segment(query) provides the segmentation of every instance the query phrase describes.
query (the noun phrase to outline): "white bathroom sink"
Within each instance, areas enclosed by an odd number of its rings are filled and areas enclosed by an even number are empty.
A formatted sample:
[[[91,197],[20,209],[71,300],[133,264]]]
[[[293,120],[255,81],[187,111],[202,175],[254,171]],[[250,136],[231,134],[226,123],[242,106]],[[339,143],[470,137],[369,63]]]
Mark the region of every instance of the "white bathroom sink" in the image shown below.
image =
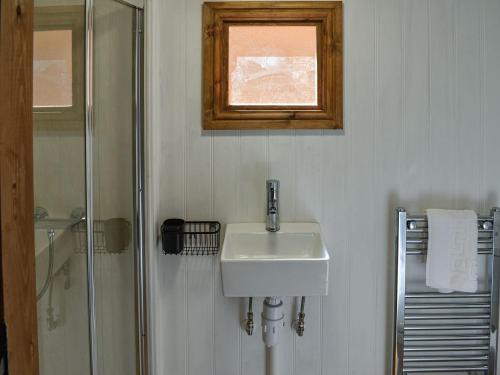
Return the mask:
[[[224,296],[230,297],[304,296],[326,295],[328,291],[328,279],[329,255],[321,236],[320,225],[316,223],[281,223],[281,230],[275,233],[266,231],[264,223],[238,223],[227,225],[221,256],[221,265]]]

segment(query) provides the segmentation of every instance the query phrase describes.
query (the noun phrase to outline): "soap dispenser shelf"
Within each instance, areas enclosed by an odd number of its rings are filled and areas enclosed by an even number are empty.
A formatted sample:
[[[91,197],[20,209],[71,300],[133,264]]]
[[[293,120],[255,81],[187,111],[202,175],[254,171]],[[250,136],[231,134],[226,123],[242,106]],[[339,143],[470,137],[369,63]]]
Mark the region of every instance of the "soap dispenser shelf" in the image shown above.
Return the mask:
[[[214,221],[183,221],[180,219],[169,219],[164,222],[161,228],[162,238],[162,246],[164,254],[183,255],[214,255],[218,254],[220,246],[220,232],[221,226],[220,222]]]

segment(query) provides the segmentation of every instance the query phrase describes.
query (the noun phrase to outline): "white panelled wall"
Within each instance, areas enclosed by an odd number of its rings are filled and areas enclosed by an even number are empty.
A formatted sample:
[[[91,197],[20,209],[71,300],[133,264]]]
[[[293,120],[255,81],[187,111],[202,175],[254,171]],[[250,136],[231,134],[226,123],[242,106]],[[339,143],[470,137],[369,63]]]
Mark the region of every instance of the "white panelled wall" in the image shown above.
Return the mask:
[[[265,178],[280,178],[282,221],[319,220],[332,256],[329,296],[307,299],[305,336],[299,339],[288,325],[279,346],[282,375],[388,375],[390,366],[392,318],[394,209],[401,205],[415,213],[430,207],[474,209],[485,213],[500,202],[500,0],[345,0],[345,131],[201,131],[201,77],[201,0],[150,0],[148,17],[149,103],[151,210],[155,221],[154,236],[158,239],[158,227],[165,218],[212,219],[228,222],[264,220]],[[218,257],[179,257],[162,255],[159,247],[151,249],[152,325],[154,348],[153,370],[158,375],[264,375],[265,354],[260,332],[260,298],[256,302],[256,333],[251,338],[239,327],[245,312],[245,301],[223,298]],[[298,301],[286,299],[287,323]]]

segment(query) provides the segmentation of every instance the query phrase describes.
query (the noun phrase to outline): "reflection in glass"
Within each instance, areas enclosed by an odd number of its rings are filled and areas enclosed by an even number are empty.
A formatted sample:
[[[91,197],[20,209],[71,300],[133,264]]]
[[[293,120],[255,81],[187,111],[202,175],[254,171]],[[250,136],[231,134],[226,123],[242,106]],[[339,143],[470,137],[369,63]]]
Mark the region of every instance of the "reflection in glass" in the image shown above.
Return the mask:
[[[316,26],[229,26],[228,74],[229,90],[229,105],[253,105],[312,106],[318,104],[317,91],[317,59]]]
[[[33,107],[72,107],[72,30],[46,30],[46,31],[34,31],[33,62]]]

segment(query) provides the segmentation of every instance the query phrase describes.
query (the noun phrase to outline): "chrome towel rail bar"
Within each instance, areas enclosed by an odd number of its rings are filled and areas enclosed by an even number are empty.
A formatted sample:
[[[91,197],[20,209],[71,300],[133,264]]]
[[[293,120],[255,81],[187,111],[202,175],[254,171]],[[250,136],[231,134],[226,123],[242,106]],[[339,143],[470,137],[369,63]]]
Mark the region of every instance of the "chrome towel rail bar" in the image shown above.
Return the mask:
[[[488,360],[488,356],[483,355],[481,356],[464,356],[456,355],[454,356],[445,356],[447,357],[441,356],[419,357],[409,357],[404,359],[404,362],[456,362],[483,361]]]
[[[419,250],[407,250],[407,254],[410,255],[424,255],[428,252],[425,250],[421,249]],[[479,249],[478,252],[479,255],[492,255],[493,253],[493,249],[491,248],[487,249]]]
[[[448,304],[444,303],[436,303],[432,304],[407,304],[404,309],[479,309],[490,308],[490,304],[484,303],[481,304],[463,303]]]
[[[427,239],[410,239],[412,240],[407,240],[407,244],[422,244],[427,245]],[[492,245],[493,243],[493,239],[479,239],[478,242],[479,245],[484,244]]]
[[[443,325],[438,324],[432,325],[421,325],[405,326],[405,331],[435,331],[458,330],[479,330],[490,329],[489,325],[483,324],[473,324],[469,326],[456,325],[446,324],[441,324]]]
[[[485,319],[490,319],[490,314],[414,314],[405,316],[405,320],[461,320],[472,319],[476,320]]]
[[[488,375],[495,375],[497,366],[497,329],[499,322],[500,238],[500,209],[494,208],[489,216],[478,216],[478,254],[486,256],[487,272],[482,290],[476,293],[456,293],[444,294],[431,290],[423,292],[425,285],[418,285],[414,279],[407,286],[407,257],[413,255],[427,255],[428,225],[426,216],[411,216],[403,209],[397,209],[396,274],[394,346],[393,351],[393,375],[435,373],[484,373]],[[418,264],[410,263],[417,268]]]
[[[469,299],[478,298],[489,298],[492,296],[488,293],[451,293],[447,294],[439,293],[433,293],[431,292],[425,293],[419,292],[421,293],[408,293],[404,296],[407,298],[423,298],[427,299],[434,298],[448,299],[463,298]]]
[[[465,372],[478,371],[485,372],[489,373],[489,366],[469,367],[461,367],[457,366],[455,367],[428,367],[416,368],[406,369],[404,373],[430,373],[453,372]]]
[[[405,345],[404,351],[409,353],[424,352],[461,352],[470,351],[474,352],[487,351],[489,350],[489,345],[461,345],[439,346],[417,346]]]
[[[489,335],[460,335],[456,334],[454,335],[437,335],[433,336],[425,335],[418,336],[416,335],[412,336],[406,335],[404,339],[406,341],[414,341],[412,342],[421,341],[481,341],[490,339]]]

